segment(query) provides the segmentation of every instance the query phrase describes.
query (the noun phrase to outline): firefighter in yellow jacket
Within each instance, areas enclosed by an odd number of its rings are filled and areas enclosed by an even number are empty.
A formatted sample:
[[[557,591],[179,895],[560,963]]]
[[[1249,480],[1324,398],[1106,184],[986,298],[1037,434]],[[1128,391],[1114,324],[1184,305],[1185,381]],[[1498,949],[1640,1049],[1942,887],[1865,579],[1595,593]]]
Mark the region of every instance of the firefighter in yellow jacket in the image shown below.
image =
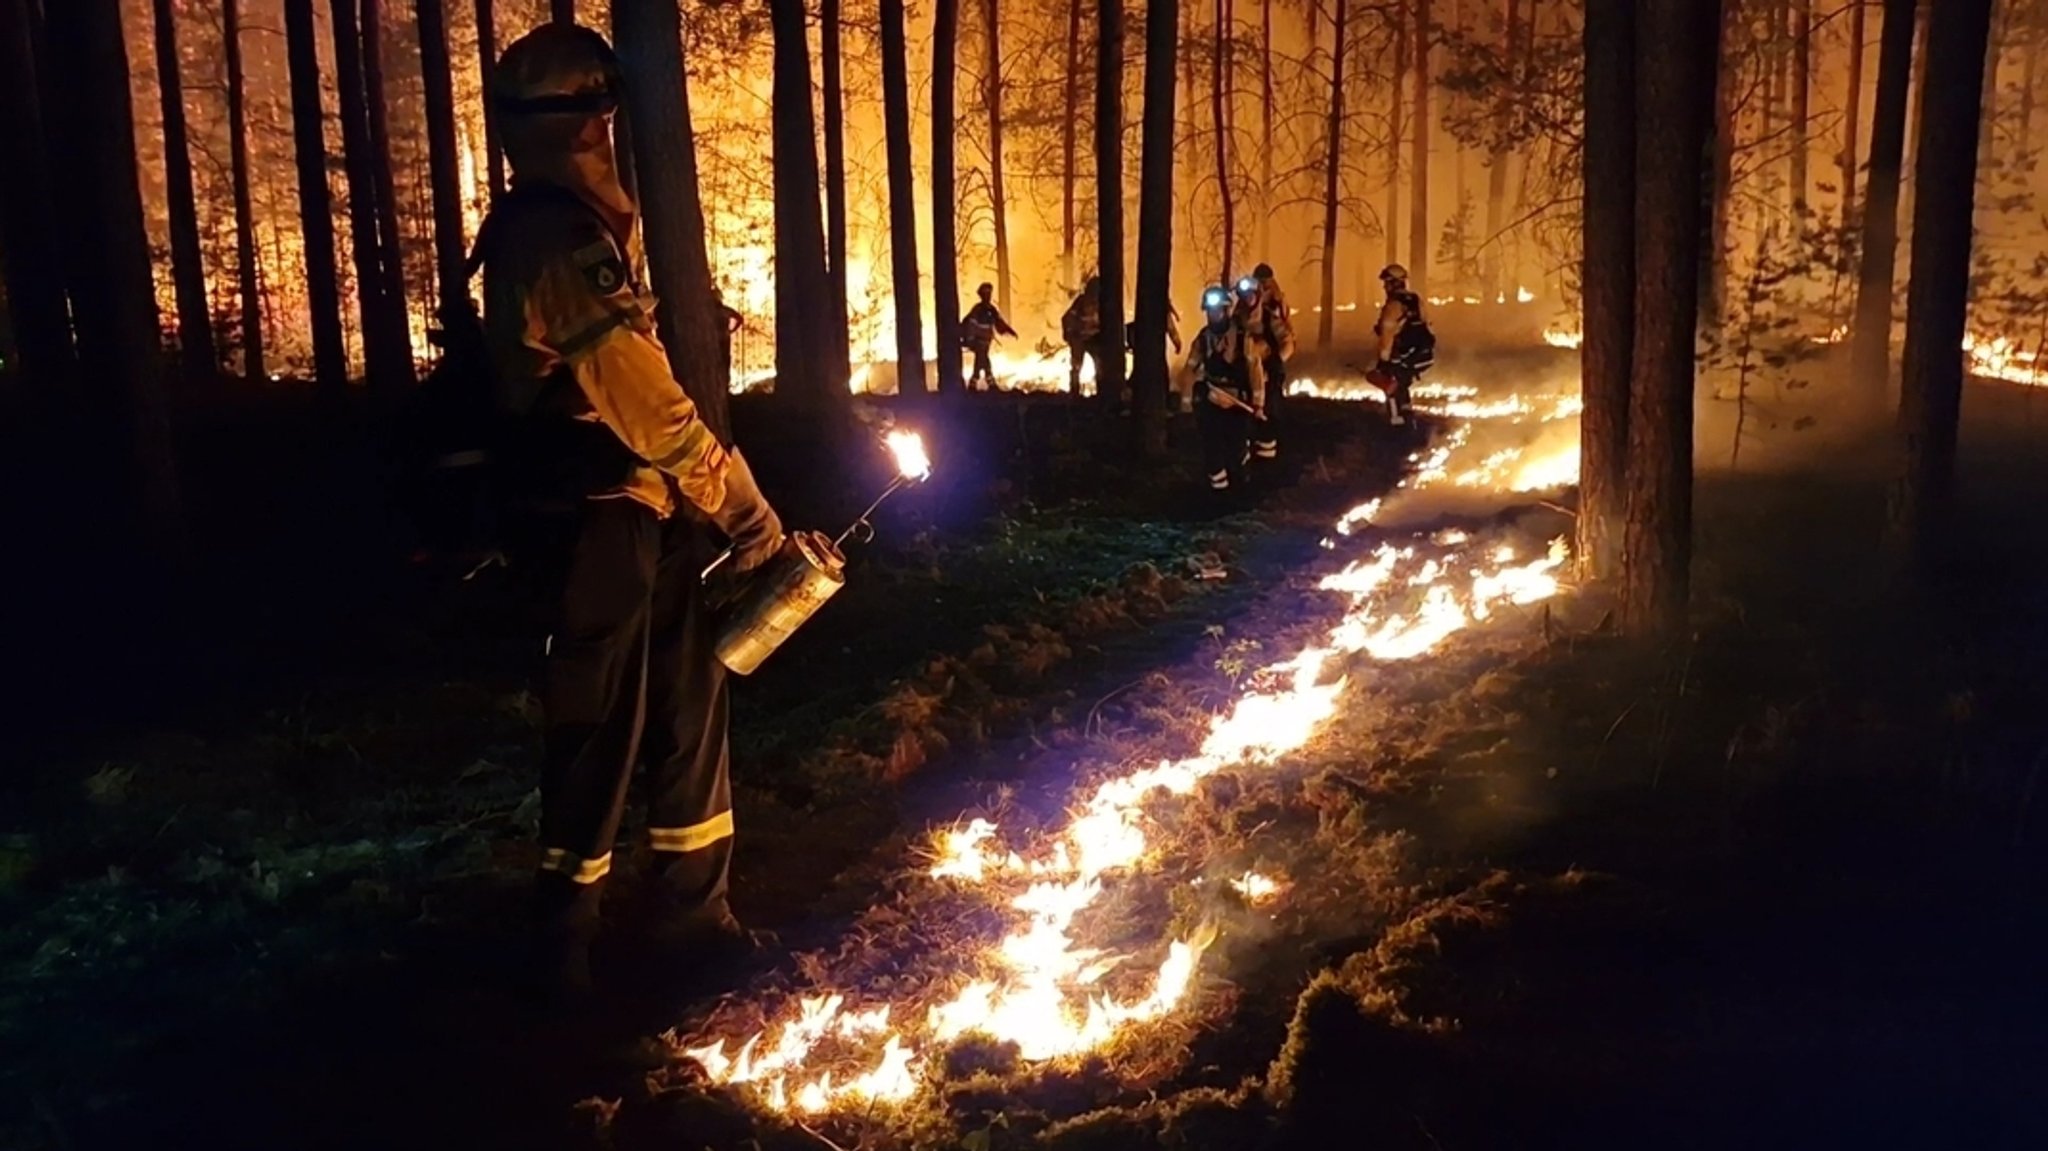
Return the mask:
[[[588,954],[633,768],[644,762],[650,779],[647,829],[659,873],[663,911],[654,927],[663,943],[706,953],[749,939],[727,906],[727,875],[734,829],[727,755],[728,695],[698,575],[717,544],[707,524],[735,546],[738,570],[757,568],[781,547],[782,528],[738,451],[721,444],[672,375],[654,327],[655,300],[646,292],[635,202],[619,178],[611,124],[621,95],[616,57],[598,33],[572,25],[547,25],[511,44],[497,65],[491,87],[515,181],[479,237],[487,333],[502,409],[524,428],[518,471],[539,498],[563,509],[553,542],[538,549],[553,604],[542,695],[546,733],[541,785],[538,971],[545,990],[573,997],[589,989]]]

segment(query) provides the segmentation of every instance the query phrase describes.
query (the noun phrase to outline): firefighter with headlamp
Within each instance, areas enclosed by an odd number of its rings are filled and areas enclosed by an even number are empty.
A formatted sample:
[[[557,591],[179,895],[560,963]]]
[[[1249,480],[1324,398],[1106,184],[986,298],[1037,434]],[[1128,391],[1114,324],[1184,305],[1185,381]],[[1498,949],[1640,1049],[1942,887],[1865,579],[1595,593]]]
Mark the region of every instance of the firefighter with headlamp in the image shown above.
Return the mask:
[[[1412,417],[1412,388],[1423,372],[1434,364],[1436,339],[1425,317],[1420,297],[1409,288],[1409,272],[1403,265],[1390,264],[1379,275],[1386,297],[1376,324],[1377,363],[1368,377],[1387,397],[1390,424],[1402,426]]]
[[[1251,429],[1254,417],[1252,351],[1228,289],[1219,284],[1205,288],[1201,302],[1206,325],[1195,334],[1181,375],[1191,381],[1192,397],[1202,444],[1204,474],[1211,491],[1227,492],[1235,478],[1241,479],[1249,458]]]
[[[1279,427],[1287,382],[1287,363],[1297,350],[1290,313],[1269,264],[1262,263],[1238,282],[1238,314],[1246,335],[1253,345],[1252,402],[1265,414],[1252,433],[1251,452],[1256,459],[1277,460]]]
[[[648,772],[648,830],[659,876],[654,936],[665,954],[690,962],[752,942],[726,904],[733,828],[727,745],[728,695],[699,574],[717,543],[708,526],[733,545],[738,570],[757,568],[780,550],[784,531],[739,451],[719,442],[669,368],[645,283],[637,204],[621,180],[612,123],[622,95],[618,62],[606,40],[586,27],[544,25],[506,48],[490,85],[514,182],[482,228],[472,265],[484,271],[484,325],[498,396],[527,506],[543,508],[535,551],[553,619],[544,662],[537,975],[543,991],[573,998],[590,989],[589,953],[631,774],[644,761]]]

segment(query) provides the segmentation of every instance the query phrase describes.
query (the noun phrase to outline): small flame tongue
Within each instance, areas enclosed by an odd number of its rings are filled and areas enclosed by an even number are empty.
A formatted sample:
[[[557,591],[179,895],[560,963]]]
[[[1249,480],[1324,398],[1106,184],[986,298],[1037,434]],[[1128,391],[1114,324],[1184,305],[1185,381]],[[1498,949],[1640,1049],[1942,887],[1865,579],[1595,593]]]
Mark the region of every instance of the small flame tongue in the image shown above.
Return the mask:
[[[886,437],[887,447],[894,457],[899,474],[906,479],[920,481],[928,478],[931,472],[931,464],[920,435],[914,432],[892,431]]]

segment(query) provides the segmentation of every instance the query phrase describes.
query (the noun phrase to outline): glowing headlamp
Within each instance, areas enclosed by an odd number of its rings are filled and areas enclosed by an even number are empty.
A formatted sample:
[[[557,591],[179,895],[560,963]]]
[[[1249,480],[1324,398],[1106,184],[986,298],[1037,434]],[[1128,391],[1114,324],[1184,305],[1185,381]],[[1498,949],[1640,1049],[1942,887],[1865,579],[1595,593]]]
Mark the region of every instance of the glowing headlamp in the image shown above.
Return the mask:
[[[1202,305],[1205,311],[1228,307],[1230,303],[1230,297],[1227,291],[1221,288],[1211,288],[1203,294]]]
[[[1255,292],[1258,288],[1258,283],[1255,278],[1248,276],[1238,281],[1237,289],[1240,294],[1249,295]]]

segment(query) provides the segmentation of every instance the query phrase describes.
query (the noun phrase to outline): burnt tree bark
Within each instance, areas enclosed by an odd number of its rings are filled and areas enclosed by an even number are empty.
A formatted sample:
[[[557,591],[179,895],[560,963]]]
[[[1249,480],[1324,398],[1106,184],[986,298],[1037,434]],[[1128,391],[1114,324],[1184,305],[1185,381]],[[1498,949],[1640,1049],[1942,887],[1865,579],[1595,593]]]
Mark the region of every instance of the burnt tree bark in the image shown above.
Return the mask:
[[[1383,227],[1386,264],[1397,264],[1400,260],[1399,228],[1401,213],[1401,154],[1406,120],[1405,103],[1410,67],[1410,40],[1408,24],[1410,10],[1406,4],[1398,4],[1387,14],[1394,42],[1391,88],[1392,107],[1388,123],[1387,152],[1387,210]]]
[[[475,0],[474,16],[477,33],[478,57],[483,84],[482,110],[485,130],[488,190],[493,203],[504,194],[506,187],[506,166],[496,111],[490,96],[490,82],[497,60],[495,9],[494,0]],[[415,0],[418,5],[434,4],[436,25],[442,28],[441,57],[445,62],[448,54],[445,30],[445,15],[433,0]],[[423,27],[427,17],[422,9],[417,18]],[[422,43],[423,64],[427,48]]]
[[[917,258],[914,186],[911,158],[911,124],[903,0],[880,0],[885,143],[889,193],[890,243],[899,393],[913,398],[927,392],[922,354],[922,329]]]
[[[0,269],[4,269],[8,312],[23,372],[47,383],[68,379],[76,365],[64,276],[52,272],[60,266],[56,229],[49,226],[56,213],[45,146],[39,74],[48,71],[51,62],[40,58],[29,0],[0,0],[0,145],[9,157],[9,173],[0,183]]]
[[[989,120],[990,201],[994,242],[998,307],[1008,317],[1012,310],[1012,271],[1008,227],[1008,209],[1004,157],[1004,88],[1000,39],[999,0],[984,0],[986,43],[986,74],[984,80],[984,97]]]
[[[631,146],[644,241],[656,295],[669,302],[660,312],[659,327],[671,370],[712,430],[724,443],[732,443],[728,382],[721,377],[722,315],[712,308],[683,306],[682,301],[709,301],[713,293],[687,76],[684,66],[680,12],[674,0],[612,0],[613,41],[620,52],[626,99],[623,111]]]
[[[1429,61],[1432,31],[1429,0],[1416,0],[1413,22],[1414,108],[1411,173],[1412,183],[1408,268],[1411,290],[1422,292],[1429,279],[1430,250],[1429,203],[1429,152],[1431,129]]]
[[[1862,229],[1861,261],[1850,360],[1850,384],[1870,410],[1881,406],[1889,391],[1890,341],[1905,123],[1916,17],[1914,0],[1885,0],[1880,35],[1880,51]]]
[[[829,306],[805,8],[803,0],[770,0],[773,29],[772,123],[775,207],[776,390],[814,414],[827,414],[844,403],[846,388],[825,365],[838,345],[815,321]]]
[[[450,58],[442,0],[415,0],[415,17],[423,77],[434,226],[433,232],[439,312],[444,316],[469,301],[463,205],[461,201],[455,113]],[[493,159],[497,166],[492,197],[502,194],[503,150],[493,143]],[[487,125],[492,123],[487,83],[494,62],[485,70]],[[479,19],[488,17],[489,0],[479,4]]]
[[[1709,197],[1710,205],[1706,258],[1701,262],[1701,320],[1708,329],[1719,332],[1724,323],[1727,309],[1728,263],[1733,206],[1733,158],[1738,144],[1736,116],[1738,95],[1733,74],[1737,39],[1747,34],[1741,28],[1743,0],[1727,0],[1731,17],[1716,35],[1717,51],[1716,81],[1712,95],[1712,149]]]
[[[1076,202],[1078,178],[1078,125],[1080,118],[1081,54],[1083,0],[1067,0],[1066,79],[1064,93],[1065,114],[1062,124],[1062,233],[1063,285],[1070,290],[1077,286],[1077,247],[1078,227]]]
[[[1261,0],[1261,33],[1260,90],[1261,94],[1260,181],[1259,202],[1264,208],[1259,217],[1258,245],[1261,260],[1269,259],[1272,252],[1272,228],[1274,197],[1274,156],[1276,148],[1274,126],[1275,103],[1273,35],[1273,0]]]
[[[388,103],[384,72],[384,0],[361,0],[361,40],[365,104],[368,116],[369,163],[375,200],[377,248],[381,300],[387,324],[395,325],[389,336],[396,339],[393,363],[394,383],[411,383],[415,373],[400,235],[398,226],[396,194],[391,155]]]
[[[827,267],[827,318],[830,340],[828,371],[835,386],[843,389],[850,384],[850,306],[848,296],[847,176],[845,154],[845,102],[842,71],[842,25],[840,0],[820,0],[820,34]]]
[[[1802,213],[1808,204],[1812,69],[1812,43],[1813,21],[1812,0],[1794,0],[1791,13],[1793,46],[1791,92],[1791,200],[1796,213]]]
[[[1692,526],[1693,403],[1703,179],[1708,105],[1701,93],[1716,83],[1720,0],[1642,0],[1636,11],[1635,305],[1625,474],[1627,487],[1622,568],[1622,623],[1631,635],[1675,637],[1682,634],[1688,616]]]
[[[1168,397],[1167,335],[1173,241],[1173,198],[1176,56],[1179,15],[1177,0],[1149,0],[1146,12],[1138,243],[1133,348],[1134,364],[1130,451],[1140,460],[1156,457],[1164,447],[1162,417]]]
[[[1349,0],[1334,0],[1332,23],[1334,42],[1332,53],[1329,107],[1327,119],[1323,179],[1323,245],[1320,279],[1321,312],[1318,320],[1317,347],[1326,347],[1332,342],[1336,307],[1335,286],[1338,249],[1340,166],[1343,150],[1344,96],[1346,47],[1349,19]]]
[[[1095,128],[1098,256],[1100,331],[1096,383],[1098,404],[1106,411],[1113,411],[1122,400],[1125,380],[1122,88],[1124,17],[1123,0],[1099,0],[1098,11]]]
[[[1903,439],[1903,477],[1892,513],[1892,529],[1915,558],[1923,562],[1941,558],[1949,536],[1963,373],[1962,353],[1969,289],[1980,106],[1993,0],[1944,0],[1930,12],[1924,77],[1926,89],[1914,178],[1919,187],[1914,211],[1899,425]]]
[[[1582,346],[1582,388],[1580,492],[1575,551],[1584,574],[1598,580],[1618,575],[1626,512],[1626,465],[1635,316],[1635,0],[1587,0],[1583,30],[1586,117],[1583,148]]]
[[[234,204],[238,290],[243,376],[251,385],[261,381],[265,373],[265,344],[259,271],[255,237],[241,39],[242,23],[238,0],[223,0],[222,19],[232,190]]]
[[[67,191],[70,218],[83,225],[68,241],[80,275],[72,296],[81,380],[91,389],[88,402],[105,407],[107,425],[125,430],[127,473],[117,484],[124,497],[133,498],[143,555],[175,575],[189,563],[171,426],[160,374],[161,334],[137,167],[129,66],[119,5],[111,0],[69,1],[48,6],[44,12],[51,81],[66,96],[69,135],[51,143],[55,161],[75,182]],[[146,589],[151,582],[130,571],[130,582]]]
[[[327,161],[313,0],[284,0],[296,171],[316,381],[322,390],[335,393],[347,385],[347,364],[342,327],[331,195],[327,179]]]
[[[1211,85],[1211,106],[1215,138],[1216,173],[1219,191],[1222,237],[1218,281],[1226,284],[1230,282],[1235,239],[1235,208],[1229,176],[1229,126],[1226,111],[1226,68],[1229,52],[1229,30],[1231,22],[1231,0],[1215,0],[1215,17]]]
[[[173,0],[152,0],[157,69],[164,140],[166,201],[180,369],[187,384],[205,383],[218,368],[201,249]]]
[[[352,254],[366,378],[375,389],[395,387],[409,371],[409,352],[402,298],[390,299],[382,262],[374,143],[371,134],[363,63],[359,0],[332,0],[337,89],[344,149]]]
[[[1512,121],[1516,88],[1514,68],[1522,18],[1522,0],[1507,0],[1506,18],[1502,51],[1503,69],[1496,81],[1501,87],[1495,98],[1494,127],[1495,139],[1488,158],[1488,175],[1486,229],[1486,256],[1483,262],[1484,295],[1491,300],[1502,292],[1503,262],[1502,234],[1506,224],[1506,201],[1508,168],[1513,156],[1504,143]]]
[[[1842,205],[1841,220],[1845,226],[1855,217],[1855,205],[1860,163],[1860,136],[1862,109],[1863,68],[1866,46],[1866,6],[1860,2],[1852,5],[1848,37],[1850,48],[1846,109],[1842,151],[1838,163],[1842,188]]]
[[[935,329],[938,355],[936,381],[940,394],[957,394],[963,386],[959,332],[960,306],[957,245],[957,175],[955,141],[955,101],[960,0],[935,0],[932,60],[931,159]]]

